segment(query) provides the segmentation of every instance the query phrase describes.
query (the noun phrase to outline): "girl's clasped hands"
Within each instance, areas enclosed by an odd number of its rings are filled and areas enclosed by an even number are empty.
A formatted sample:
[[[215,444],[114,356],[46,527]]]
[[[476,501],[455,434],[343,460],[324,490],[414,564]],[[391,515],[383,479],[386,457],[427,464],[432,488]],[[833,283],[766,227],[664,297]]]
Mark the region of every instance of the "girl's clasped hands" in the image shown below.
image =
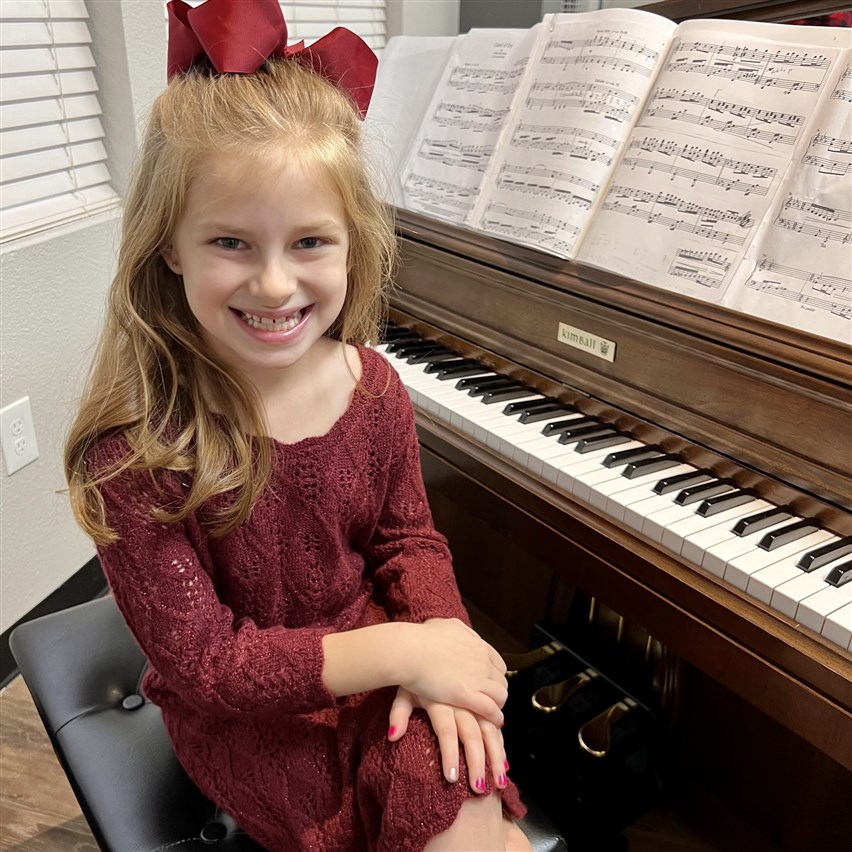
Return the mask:
[[[486,758],[498,789],[506,786],[508,769],[501,730],[503,723],[502,709],[508,695],[505,663],[500,655],[473,630],[457,619],[431,619],[419,625],[410,625],[417,630],[407,632],[408,675],[398,688],[390,713],[389,737],[393,742],[404,737],[413,708],[421,708],[426,712],[439,743],[444,777],[452,783],[458,780],[460,744],[464,749],[471,789],[478,793],[486,792]]]

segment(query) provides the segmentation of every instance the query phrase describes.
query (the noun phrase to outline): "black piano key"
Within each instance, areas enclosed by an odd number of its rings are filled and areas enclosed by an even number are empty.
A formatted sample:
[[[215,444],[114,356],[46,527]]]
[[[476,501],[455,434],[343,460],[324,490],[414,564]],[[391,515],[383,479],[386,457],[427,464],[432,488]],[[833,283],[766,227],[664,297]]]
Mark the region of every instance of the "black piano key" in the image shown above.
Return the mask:
[[[603,466],[607,468],[614,468],[630,462],[661,456],[664,454],[658,445],[649,445],[649,446],[633,448],[609,454],[603,459]]]
[[[407,343],[397,346],[393,350],[387,349],[392,352],[398,359],[407,358],[411,355],[421,354],[433,350],[436,344],[432,341],[425,341],[421,339],[419,342]]]
[[[832,568],[826,578],[826,582],[830,585],[838,587],[852,581],[852,559]]]
[[[387,325],[381,332],[381,340],[386,343],[393,341],[405,336],[409,336],[413,334],[410,329],[404,327]]]
[[[495,404],[518,398],[536,393],[534,389],[524,386],[520,386],[517,388],[508,388],[494,389],[490,390],[484,395],[482,400],[486,405]]]
[[[600,423],[595,418],[589,417],[575,418],[557,421],[552,423],[546,424],[541,433],[546,436],[551,436],[556,435],[563,431],[574,427]]]
[[[805,519],[770,532],[757,543],[759,548],[771,551],[801,538],[822,528],[819,521],[814,519]]]
[[[410,335],[404,335],[394,339],[394,340],[387,345],[386,350],[389,353],[394,353],[407,345],[409,345],[423,342],[423,338],[418,335],[412,334]]]
[[[538,409],[534,409],[524,412],[520,418],[520,423],[535,423],[563,413],[567,414],[577,411],[570,406],[562,404],[553,404]]]
[[[792,517],[792,510],[788,507],[774,507],[756,514],[741,518],[735,525],[732,532],[736,535],[741,537],[759,532],[774,524],[782,522]]]
[[[689,505],[723,493],[729,492],[735,488],[735,484],[730,480],[725,480],[713,479],[713,480],[685,488],[679,492],[674,499],[674,503],[681,505]]]
[[[806,572],[811,572],[834,560],[846,555],[852,552],[852,536],[848,536],[814,549],[802,555],[797,564],[799,568]]]
[[[589,437],[582,439],[577,445],[575,452],[582,454],[625,443],[633,439],[630,434],[616,431],[613,434],[600,436],[595,438]]]
[[[456,388],[461,391],[475,389],[481,386],[484,387],[495,384],[501,384],[508,381],[512,381],[508,377],[500,375],[486,377],[480,376],[460,379],[456,384]]]
[[[552,399],[547,398],[509,403],[503,410],[504,415],[511,416],[521,413],[542,408],[552,408],[556,402]]]
[[[724,493],[705,499],[700,505],[696,511],[696,513],[704,517],[710,517],[726,510],[752,502],[756,499],[756,495],[753,491],[746,489],[742,489]]]
[[[407,364],[429,364],[460,358],[459,354],[455,351],[442,346],[439,346],[424,352],[411,355],[407,358]]]
[[[714,478],[708,469],[700,469],[695,471],[671,476],[662,479],[655,484],[652,490],[655,494],[662,495],[675,491],[681,490],[692,485],[700,484]]]
[[[505,376],[485,378],[480,382],[473,385],[468,392],[470,396],[475,397],[480,396],[484,398],[489,392],[497,390],[518,389],[524,387],[520,383]]]
[[[440,370],[452,365],[470,365],[479,363],[471,359],[467,359],[460,356],[449,360],[440,361],[435,363],[431,363],[425,368],[425,372],[431,374],[436,373]]]
[[[679,456],[673,455],[664,455],[657,457],[649,458],[633,461],[628,464],[622,474],[625,478],[632,479],[651,473],[681,464],[682,460]]]
[[[458,379],[467,376],[471,376],[487,372],[488,368],[477,362],[473,361],[467,364],[461,364],[449,366],[450,362],[437,371],[436,378],[441,381],[446,381]]]
[[[587,439],[615,435],[616,431],[610,427],[602,424],[583,427],[575,430],[568,430],[561,433],[558,439],[559,444],[568,444],[577,442],[583,439]]]

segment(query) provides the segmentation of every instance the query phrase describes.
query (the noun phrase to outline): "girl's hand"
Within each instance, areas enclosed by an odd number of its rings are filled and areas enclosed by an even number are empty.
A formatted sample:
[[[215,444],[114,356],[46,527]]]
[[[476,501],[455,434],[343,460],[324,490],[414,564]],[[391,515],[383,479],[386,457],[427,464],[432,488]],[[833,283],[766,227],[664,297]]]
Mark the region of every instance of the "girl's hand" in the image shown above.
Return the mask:
[[[503,723],[502,707],[507,699],[506,665],[499,654],[470,628],[457,619],[432,619],[418,625],[410,625],[416,629],[408,633],[410,640],[404,651],[406,663],[404,676],[400,678],[399,684],[423,699],[466,710],[498,727]]]
[[[491,766],[495,784],[499,790],[505,788],[508,782],[506,775],[507,764],[502,735],[499,729],[486,720],[477,717],[469,711],[419,697],[403,687],[399,687],[390,714],[389,740],[398,741],[406,732],[409,718],[414,707],[420,707],[426,711],[438,739],[444,777],[452,783],[458,781],[459,753],[459,742],[463,746],[468,769],[469,783],[473,791],[480,794],[485,792],[486,755]]]

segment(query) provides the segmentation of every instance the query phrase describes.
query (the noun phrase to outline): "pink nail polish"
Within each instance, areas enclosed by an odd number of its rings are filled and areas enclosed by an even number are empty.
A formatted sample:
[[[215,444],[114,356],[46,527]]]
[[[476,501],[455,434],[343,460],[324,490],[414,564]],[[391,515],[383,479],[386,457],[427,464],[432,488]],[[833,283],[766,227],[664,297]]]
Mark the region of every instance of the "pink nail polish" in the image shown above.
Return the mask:
[[[475,788],[480,791],[484,791],[486,786],[484,778],[478,778],[475,782]]]
[[[393,737],[395,733],[396,729],[395,726],[390,726],[389,730],[388,731],[388,737],[389,739]]]
[[[510,767],[509,764],[508,760],[504,760],[504,769],[508,772]]]
[[[503,787],[507,786],[508,780],[506,774],[501,774],[497,780],[498,786],[502,788]]]

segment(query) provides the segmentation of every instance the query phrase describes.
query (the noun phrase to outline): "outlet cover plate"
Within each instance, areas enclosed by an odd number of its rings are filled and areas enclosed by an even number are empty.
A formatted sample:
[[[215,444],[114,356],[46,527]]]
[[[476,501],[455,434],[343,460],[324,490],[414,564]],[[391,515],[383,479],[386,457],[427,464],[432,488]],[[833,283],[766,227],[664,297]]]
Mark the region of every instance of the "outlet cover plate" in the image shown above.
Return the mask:
[[[24,397],[0,410],[0,437],[7,475],[11,475],[38,458],[39,454],[30,404],[29,397]]]

